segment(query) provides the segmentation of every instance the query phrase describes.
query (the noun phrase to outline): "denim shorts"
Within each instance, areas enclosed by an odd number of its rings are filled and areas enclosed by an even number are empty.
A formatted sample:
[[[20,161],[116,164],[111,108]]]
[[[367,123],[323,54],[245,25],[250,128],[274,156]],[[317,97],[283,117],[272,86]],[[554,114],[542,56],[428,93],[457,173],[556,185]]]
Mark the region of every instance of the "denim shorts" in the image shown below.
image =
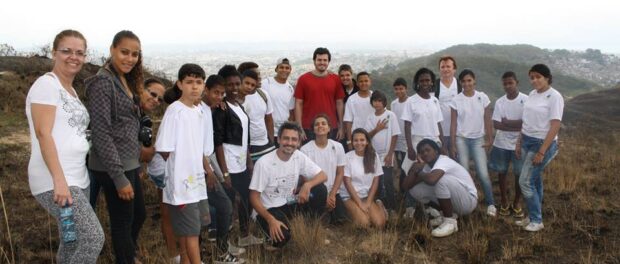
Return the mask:
[[[490,153],[489,166],[488,164],[489,169],[502,174],[507,174],[510,163],[512,162],[513,170],[513,174],[518,177],[520,175],[523,163],[523,159],[516,159],[515,152],[514,150],[508,150],[500,148],[493,146]]]
[[[162,189],[166,186],[165,181],[165,174],[157,175],[153,175],[149,173],[147,173],[151,181],[155,184],[158,189]]]

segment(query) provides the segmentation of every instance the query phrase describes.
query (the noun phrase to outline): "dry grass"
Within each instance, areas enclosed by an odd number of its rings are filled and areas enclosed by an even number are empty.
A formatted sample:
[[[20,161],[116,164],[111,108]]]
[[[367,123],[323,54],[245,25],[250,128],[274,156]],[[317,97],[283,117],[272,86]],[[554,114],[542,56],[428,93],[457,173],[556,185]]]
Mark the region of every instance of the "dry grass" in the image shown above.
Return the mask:
[[[329,226],[317,221],[298,216],[291,220],[293,240],[283,251],[267,252],[261,246],[249,247],[244,257],[251,263],[511,263],[620,263],[620,178],[616,175],[620,168],[620,138],[619,134],[605,135],[604,141],[595,135],[579,133],[564,133],[561,138],[560,153],[544,173],[545,195],[543,210],[546,229],[534,235],[521,230],[512,224],[514,219],[508,217],[488,218],[481,209],[475,211],[472,215],[459,219],[459,232],[447,238],[438,239],[432,238],[424,218],[418,209],[415,219],[391,218],[385,230],[361,230],[346,226],[339,227]],[[58,242],[56,227],[30,194],[26,174],[29,146],[9,140],[0,145],[0,185],[4,199],[2,206],[6,213],[0,216],[5,224],[0,226],[0,262],[21,263],[52,263]],[[158,198],[154,187],[149,181],[143,181],[147,211],[147,218],[142,230],[140,240],[140,255],[144,263],[165,263],[166,253],[164,241],[160,231],[158,213]],[[109,224],[104,201],[100,198],[97,213],[105,231],[109,233]],[[108,234],[99,263],[112,263],[113,257]],[[206,243],[204,261],[210,260],[214,245]],[[0,135],[7,135],[3,125]],[[235,229],[231,239],[238,237]],[[15,260],[10,257],[14,252]]]

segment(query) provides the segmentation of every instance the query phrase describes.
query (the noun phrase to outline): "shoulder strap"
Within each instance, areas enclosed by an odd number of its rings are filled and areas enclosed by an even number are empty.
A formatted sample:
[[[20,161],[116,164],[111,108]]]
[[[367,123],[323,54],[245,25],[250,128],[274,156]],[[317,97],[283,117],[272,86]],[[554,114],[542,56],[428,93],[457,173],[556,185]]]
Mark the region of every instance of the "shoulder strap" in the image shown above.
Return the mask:
[[[434,86],[435,91],[434,92],[436,98],[439,98],[440,90],[440,85],[441,79],[437,79]],[[414,83],[413,85],[415,85]]]
[[[266,95],[262,90],[261,88],[257,88],[256,91],[261,97],[264,101],[266,103],[267,103],[267,99],[268,100]]]

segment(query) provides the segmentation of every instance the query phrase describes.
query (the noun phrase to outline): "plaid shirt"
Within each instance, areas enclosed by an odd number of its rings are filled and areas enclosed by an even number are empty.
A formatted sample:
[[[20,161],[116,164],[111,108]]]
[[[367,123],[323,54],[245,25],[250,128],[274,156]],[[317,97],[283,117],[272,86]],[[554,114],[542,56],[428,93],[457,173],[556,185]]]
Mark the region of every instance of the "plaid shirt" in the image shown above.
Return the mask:
[[[120,80],[109,70],[104,67],[100,69],[97,75],[91,77],[86,80],[86,96],[88,100],[87,108],[91,118],[92,146],[89,158],[89,169],[108,172],[118,190],[130,184],[123,172],[139,168],[140,144],[138,138],[139,126],[139,106],[123,91]]]

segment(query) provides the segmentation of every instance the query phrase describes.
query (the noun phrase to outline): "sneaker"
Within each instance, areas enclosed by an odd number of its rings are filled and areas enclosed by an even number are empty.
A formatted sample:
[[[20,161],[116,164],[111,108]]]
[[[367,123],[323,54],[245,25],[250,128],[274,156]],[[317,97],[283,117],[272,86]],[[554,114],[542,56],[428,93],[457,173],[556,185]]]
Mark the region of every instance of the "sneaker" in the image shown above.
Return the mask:
[[[523,218],[525,216],[522,208],[517,208],[511,207],[511,210],[514,217],[519,218]]]
[[[439,226],[443,223],[444,219],[444,217],[440,216],[435,218],[434,218],[429,221],[430,226],[434,228],[435,227]]]
[[[525,218],[524,219],[516,220],[515,223],[518,227],[519,226],[524,227],[530,224],[530,222],[529,218]]]
[[[262,244],[263,243],[263,239],[262,238],[258,238],[250,234],[250,235],[247,236],[242,238],[239,238],[238,243],[239,246],[242,247],[246,247],[252,245]]]
[[[509,216],[511,213],[511,207],[507,206],[506,207],[502,206],[500,206],[499,213],[499,215],[504,216]]]
[[[429,207],[424,210],[426,214],[430,216],[431,218],[435,218],[440,217],[442,216],[440,212],[436,209],[432,207]]]
[[[537,232],[543,229],[544,227],[543,223],[535,223],[531,222],[526,226],[525,225],[524,230],[531,232]]]
[[[450,235],[458,231],[458,227],[457,220],[458,219],[445,217],[443,223],[438,227],[432,230],[431,235],[434,237],[445,237]]]
[[[246,251],[246,249],[241,247],[237,247],[234,245],[229,241],[228,244],[228,251],[231,255],[236,256],[238,256],[245,253]]]
[[[403,215],[404,218],[408,218],[410,219],[414,218],[415,212],[415,207],[407,207],[404,214]]]
[[[489,205],[487,208],[487,215],[491,216],[492,217],[496,217],[497,213],[497,208],[493,205]]]
[[[216,240],[217,234],[217,230],[215,229],[210,229],[212,228],[208,229],[208,241],[211,242],[215,242]]]
[[[216,264],[240,264],[245,263],[245,260],[240,258],[236,257],[229,253],[225,253],[217,258],[214,262]]]
[[[265,250],[271,252],[279,250],[280,249],[276,247],[272,245],[273,244],[269,241],[268,241],[263,244]]]

